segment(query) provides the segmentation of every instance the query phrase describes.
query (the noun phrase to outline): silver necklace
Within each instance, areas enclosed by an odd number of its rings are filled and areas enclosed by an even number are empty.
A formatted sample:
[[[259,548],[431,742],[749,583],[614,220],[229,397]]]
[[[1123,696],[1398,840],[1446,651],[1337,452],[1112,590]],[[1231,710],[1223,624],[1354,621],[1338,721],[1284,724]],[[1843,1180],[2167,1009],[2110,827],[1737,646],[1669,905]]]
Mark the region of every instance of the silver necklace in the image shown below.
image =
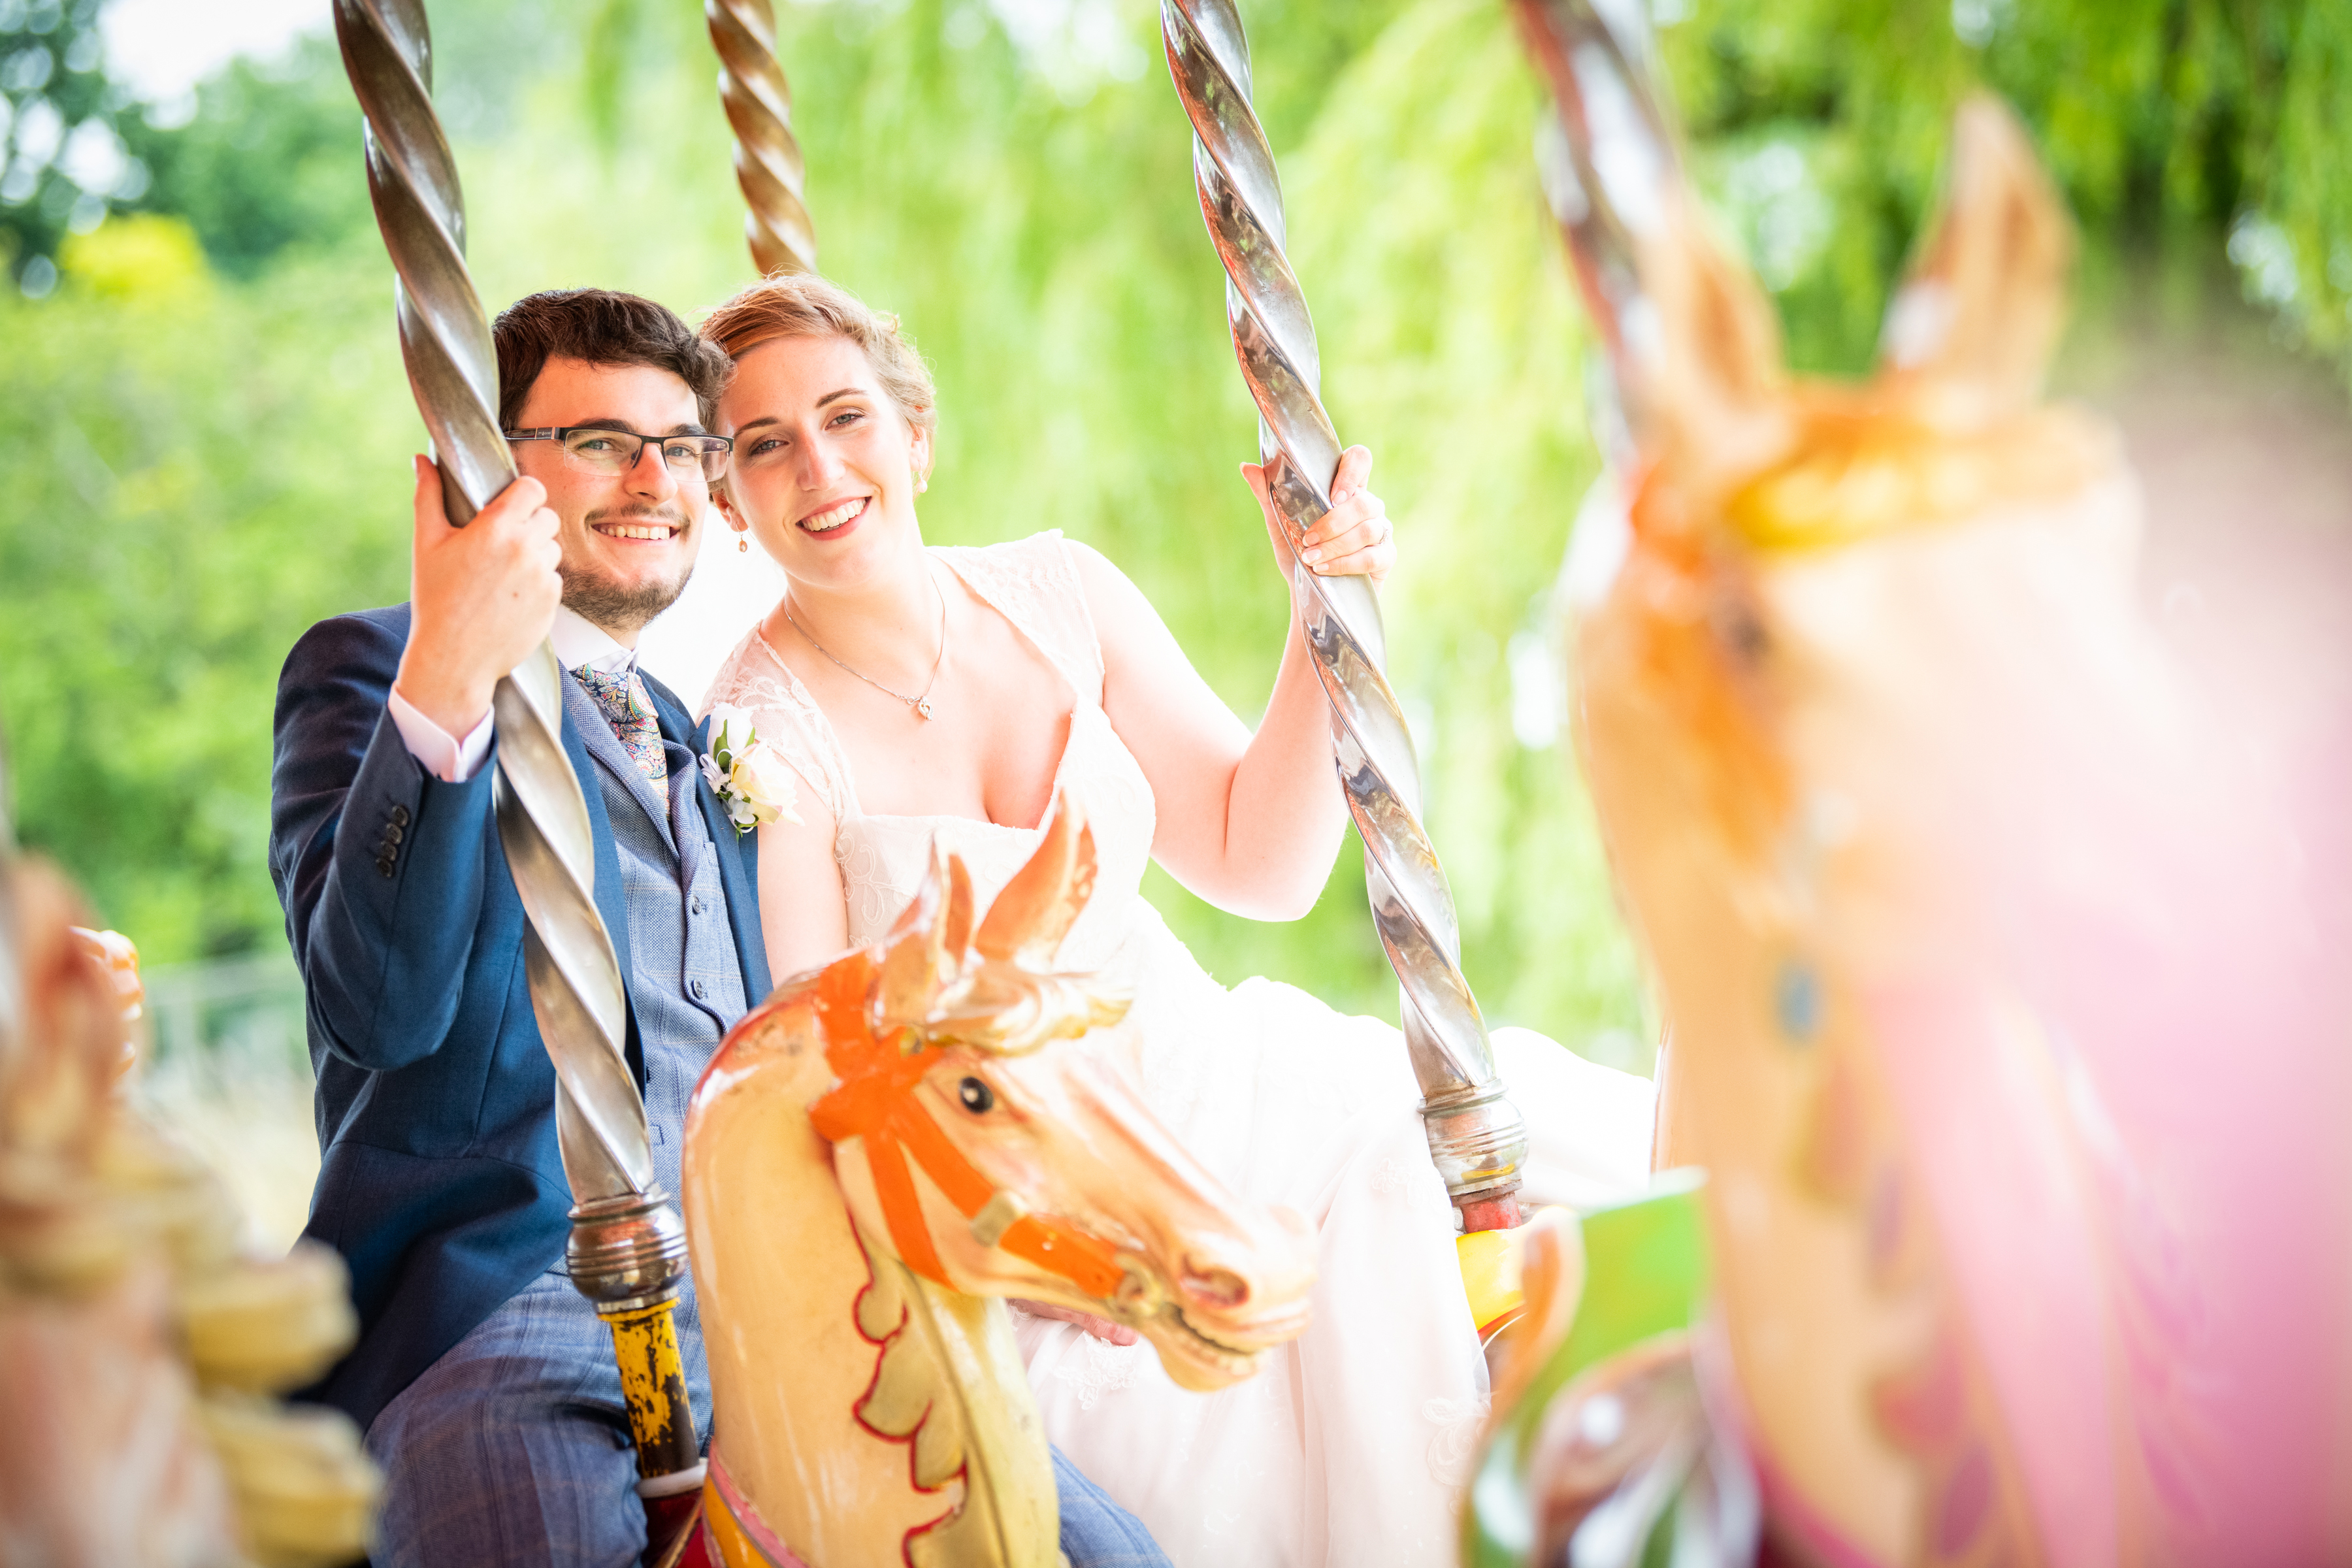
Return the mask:
[[[929,700],[943,664],[947,645],[947,614],[943,593],[933,577],[932,581],[940,608],[939,651],[929,680],[920,695],[910,697],[898,692],[848,665],[828,650],[793,616],[788,596],[782,605],[788,621],[813,647],[845,672],[906,704],[924,721],[931,721],[935,716]]]

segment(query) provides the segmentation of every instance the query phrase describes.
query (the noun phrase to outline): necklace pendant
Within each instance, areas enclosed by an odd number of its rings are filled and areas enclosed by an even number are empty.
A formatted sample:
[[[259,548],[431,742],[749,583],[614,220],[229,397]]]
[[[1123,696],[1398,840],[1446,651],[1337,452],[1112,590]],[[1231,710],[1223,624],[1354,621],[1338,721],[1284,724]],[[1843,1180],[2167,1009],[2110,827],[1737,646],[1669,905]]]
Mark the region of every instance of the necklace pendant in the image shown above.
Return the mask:
[[[928,698],[917,700],[913,705],[916,711],[921,719],[928,721],[933,719],[934,714]]]

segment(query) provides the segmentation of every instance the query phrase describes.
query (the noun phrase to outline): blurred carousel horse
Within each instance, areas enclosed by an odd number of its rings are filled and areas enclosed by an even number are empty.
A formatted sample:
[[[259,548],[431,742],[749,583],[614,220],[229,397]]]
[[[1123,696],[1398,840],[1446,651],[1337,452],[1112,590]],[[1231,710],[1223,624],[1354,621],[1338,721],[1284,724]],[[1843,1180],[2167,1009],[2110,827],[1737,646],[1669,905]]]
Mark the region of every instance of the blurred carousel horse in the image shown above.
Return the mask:
[[[348,1420],[336,1412],[288,1409],[270,1395],[310,1380],[350,1343],[354,1326],[340,1260],[315,1247],[268,1263],[236,1254],[237,1216],[211,1175],[127,1102],[124,1079],[136,1057],[136,953],[123,938],[74,927],[79,900],[50,868],[0,847],[0,1561],[17,1568],[292,1568],[350,1562],[364,1553],[377,1479]]]
[[[1716,1288],[1689,1396],[1754,1458],[1772,1557],[1829,1564],[2313,1563],[2352,1560],[2352,1512],[2339,1498],[2352,1433],[2347,1373],[2344,1028],[2275,780],[2168,662],[2133,598],[2139,497],[2113,433],[2089,414],[2037,401],[2073,245],[2064,216],[2012,116],[1985,99],[1961,111],[1943,210],[1888,314],[1880,374],[1861,388],[1793,383],[1782,372],[1769,304],[1709,239],[1634,45],[1570,0],[1522,0],[1531,47],[1559,95],[1566,133],[1551,179],[1588,303],[1612,350],[1626,426],[1616,477],[1589,508],[1562,581],[1580,615],[1573,647],[1578,737],[1617,881],[1664,1004],[1659,1163],[1705,1165]],[[1544,1562],[1638,1562],[1643,1542],[1578,1533]],[[1620,1286],[1594,1268],[1585,1304]]]
[[[1060,1560],[1051,1458],[1000,1297],[1034,1298],[1103,1315],[1139,1331],[1181,1384],[1214,1391],[1254,1374],[1265,1352],[1303,1332],[1313,1266],[1307,1237],[1294,1219],[1242,1206],[1161,1130],[1112,1064],[1068,1042],[1124,1015],[1126,999],[1095,976],[1053,972],[1052,958],[1093,890],[1095,847],[1075,805],[1059,799],[1035,853],[976,926],[971,883],[961,858],[941,857],[887,939],[784,984],[729,1034],[689,1106],[684,1173],[685,1212],[709,1352],[715,1418],[699,1549],[711,1563],[843,1568],[1050,1567]]]

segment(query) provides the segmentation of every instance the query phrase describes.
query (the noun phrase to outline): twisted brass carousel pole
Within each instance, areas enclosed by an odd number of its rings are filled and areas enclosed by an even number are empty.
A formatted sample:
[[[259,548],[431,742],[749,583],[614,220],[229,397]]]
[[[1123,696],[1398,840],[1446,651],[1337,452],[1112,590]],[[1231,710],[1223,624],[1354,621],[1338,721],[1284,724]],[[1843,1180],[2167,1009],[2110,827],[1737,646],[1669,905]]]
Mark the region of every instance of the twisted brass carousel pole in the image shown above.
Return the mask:
[[[1322,578],[1297,563],[1293,584],[1314,667],[1331,705],[1334,753],[1349,805],[1365,847],[1367,888],[1380,938],[1402,984],[1403,1029],[1419,1086],[1431,1153],[1468,1231],[1514,1226],[1526,1128],[1497,1075],[1481,1012],[1459,965],[1459,929],[1447,881],[1422,822],[1417,757],[1398,702],[1383,675],[1384,638],[1376,596],[1365,577]],[[1328,488],[1343,448],[1319,398],[1319,356],[1304,296],[1284,254],[1284,213],[1274,158],[1251,105],[1248,48],[1233,0],[1161,0],[1165,57],[1195,132],[1193,162],[1202,212],[1228,279],[1228,320],[1243,375],[1261,414],[1260,449],[1276,512],[1294,542],[1329,508]]]
[[[775,29],[770,0],[705,0],[706,21],[722,68],[719,79],[720,97],[736,142],[734,165],[747,206],[746,236],[757,270],[764,277],[780,273],[813,274],[817,270],[814,227],[803,201],[804,164],[799,146],[791,131],[791,92],[775,50]]]
[[[1546,121],[1538,138],[1538,162],[1548,201],[1562,230],[1588,315],[1605,342],[1615,405],[1596,409],[1596,432],[1606,457],[1621,464],[1631,457],[1628,422],[1639,428],[1651,384],[1663,371],[1654,335],[1641,329],[1652,314],[1637,268],[1637,248],[1662,216],[1666,195],[1681,164],[1678,144],[1662,99],[1652,42],[1638,12],[1611,22],[1591,0],[1513,0],[1528,53],[1554,92],[1556,118]]]
[[[584,798],[561,738],[561,669],[545,642],[496,688],[497,775],[493,782],[499,839],[526,912],[525,963],[533,1011],[557,1077],[556,1109],[562,1157],[574,1202],[566,1258],[574,1283],[612,1327],[638,1448],[642,1493],[651,1500],[692,1489],[702,1466],[670,1314],[687,1271],[683,1224],[654,1177],[645,1109],[625,1055],[626,1001],[614,948],[593,900],[593,845]],[[397,276],[396,318],[404,363],[443,476],[445,508],[453,525],[463,526],[517,475],[498,420],[496,364],[489,326],[466,266],[463,204],[453,157],[430,101],[430,37],[422,0],[334,0],[337,34],[347,71],[362,110],[370,195]]]

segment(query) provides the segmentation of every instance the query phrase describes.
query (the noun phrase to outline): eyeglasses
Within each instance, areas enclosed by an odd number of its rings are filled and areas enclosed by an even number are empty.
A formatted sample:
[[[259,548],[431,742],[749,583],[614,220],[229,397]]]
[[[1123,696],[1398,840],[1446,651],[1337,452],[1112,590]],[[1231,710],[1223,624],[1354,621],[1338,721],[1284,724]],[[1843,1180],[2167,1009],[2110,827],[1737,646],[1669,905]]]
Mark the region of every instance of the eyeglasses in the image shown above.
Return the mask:
[[[680,473],[698,472],[707,484],[716,482],[728,469],[733,445],[732,438],[709,435],[644,436],[632,431],[601,426],[541,427],[505,433],[508,441],[551,440],[560,444],[570,465],[591,472],[616,476],[634,470],[647,445],[658,443],[665,466]]]

